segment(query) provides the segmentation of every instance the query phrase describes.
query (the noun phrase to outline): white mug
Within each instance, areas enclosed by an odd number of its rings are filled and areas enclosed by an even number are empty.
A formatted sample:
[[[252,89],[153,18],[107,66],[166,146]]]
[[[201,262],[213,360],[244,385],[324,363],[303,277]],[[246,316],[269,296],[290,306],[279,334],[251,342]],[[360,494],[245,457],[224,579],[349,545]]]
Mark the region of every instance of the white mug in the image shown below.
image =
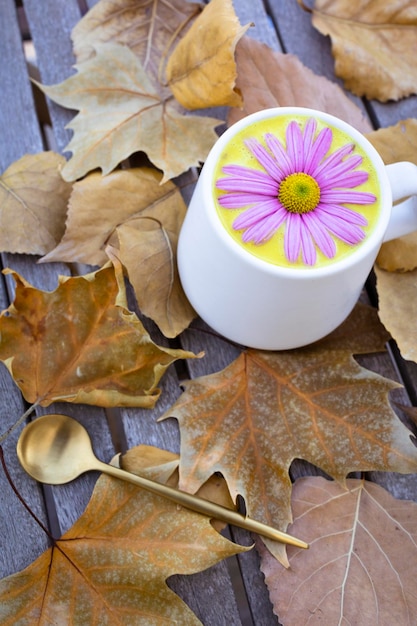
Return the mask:
[[[178,245],[178,268],[184,290],[190,302],[203,320],[218,333],[238,344],[259,349],[278,350],[297,348],[319,340],[342,323],[354,307],[383,242],[417,230],[417,166],[407,162],[385,166],[378,153],[364,136],[348,124],[328,114],[299,107],[282,107],[264,110],[248,116],[231,126],[217,141],[204,164],[180,233]],[[304,192],[309,196],[307,201],[302,200]],[[279,252],[281,261],[272,256]]]

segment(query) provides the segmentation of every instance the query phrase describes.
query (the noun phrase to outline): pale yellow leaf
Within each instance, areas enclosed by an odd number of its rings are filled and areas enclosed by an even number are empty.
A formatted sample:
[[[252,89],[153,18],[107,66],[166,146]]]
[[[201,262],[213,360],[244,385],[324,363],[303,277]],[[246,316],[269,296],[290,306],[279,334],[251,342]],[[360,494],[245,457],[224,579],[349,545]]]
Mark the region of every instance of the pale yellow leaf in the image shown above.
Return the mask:
[[[381,321],[396,341],[399,349],[404,359],[417,362],[417,270],[404,273],[389,272],[375,266],[375,271],[377,279],[377,288],[379,303],[378,313]]]
[[[97,173],[92,173],[82,180],[75,183],[70,199],[65,234],[58,246],[41,260],[47,262],[54,261],[77,262],[94,265],[103,265],[108,259],[105,250],[106,245],[117,227],[137,217],[147,217],[160,221],[168,231],[179,232],[186,211],[186,207],[179,190],[171,181],[161,184],[162,176],[157,170],[147,167],[115,171],[104,177]]]
[[[65,107],[80,111],[68,126],[75,132],[66,149],[73,155],[61,172],[65,180],[77,180],[92,170],[99,168],[107,175],[122,161],[138,151],[145,152],[153,164],[164,173],[163,182],[176,176],[204,161],[217,136],[213,129],[220,124],[217,119],[183,114],[174,98],[162,96],[157,85],[147,74],[138,58],[129,48],[118,44],[96,44],[96,56],[75,67],[78,72],[59,84],[52,86],[39,86],[52,100]]]
[[[56,246],[64,233],[67,205],[72,186],[64,181],[61,175],[61,170],[65,163],[64,157],[53,152],[44,152],[34,155],[26,155],[10,165],[0,178],[0,251],[41,255],[46,253]]]
[[[335,73],[344,80],[346,88],[359,96],[386,101],[390,99],[396,100],[417,92],[417,66],[415,62],[417,43],[417,6],[414,0],[397,0],[389,2],[384,0],[315,0],[312,23],[322,34],[331,36],[333,54],[335,58]]]
[[[168,60],[166,71],[167,81],[176,99],[185,107],[189,109],[194,109],[225,105],[232,106],[241,106],[242,100],[239,92],[235,88],[235,84],[237,73],[234,57],[235,49],[237,43],[249,26],[241,26],[233,8],[232,0],[211,0],[199,17],[197,18],[188,32],[178,44]]]

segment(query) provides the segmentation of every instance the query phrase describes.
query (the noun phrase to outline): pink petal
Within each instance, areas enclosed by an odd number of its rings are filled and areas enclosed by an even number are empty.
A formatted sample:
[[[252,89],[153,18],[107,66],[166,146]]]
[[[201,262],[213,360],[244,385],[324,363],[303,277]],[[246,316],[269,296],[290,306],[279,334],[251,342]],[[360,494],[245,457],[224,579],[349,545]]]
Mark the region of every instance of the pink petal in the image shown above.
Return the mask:
[[[301,172],[304,164],[304,154],[303,137],[299,126],[297,122],[293,121],[287,126],[286,133],[286,141],[287,153],[292,165],[293,172]]]
[[[304,160],[302,168],[302,171],[306,173],[310,166],[310,160],[313,146],[314,138],[317,126],[316,120],[313,118],[309,118],[305,126],[303,139],[304,153]]]
[[[271,200],[260,203],[258,203],[254,206],[248,209],[247,209],[236,218],[233,223],[233,229],[240,230],[249,227],[260,222],[272,214],[280,210],[277,200]]]
[[[242,240],[245,242],[252,241],[257,244],[265,242],[273,236],[273,235],[287,218],[287,211],[283,209],[273,213],[257,224],[248,228],[242,236]]]
[[[244,208],[244,207],[257,202],[265,202],[266,196],[262,194],[248,193],[242,192],[240,193],[231,193],[219,196],[218,201],[220,205],[224,208],[231,209],[235,209]]]
[[[291,262],[295,262],[299,256],[301,245],[301,215],[294,213],[288,213],[284,241],[284,249],[286,258]]]
[[[355,224],[350,223],[344,220],[320,211],[318,208],[314,211],[315,215],[326,228],[335,236],[350,245],[355,245],[364,239],[365,234],[361,228]]]
[[[331,129],[327,127],[322,129],[314,142],[309,156],[304,163],[304,172],[309,174],[314,177],[314,174],[319,164],[325,156],[330,148],[333,136]]]
[[[301,239],[302,257],[304,263],[311,266],[315,264],[317,256],[316,250],[312,239],[308,230],[302,221],[301,224]]]
[[[216,180],[216,187],[225,191],[238,191],[262,194],[268,196],[276,196],[278,193],[278,183],[269,177],[265,180],[236,177],[230,177]]]
[[[325,171],[329,172],[341,162],[343,158],[352,152],[354,148],[354,144],[346,144],[337,150],[328,157],[322,162],[317,164],[313,171],[309,173],[314,177],[318,176],[321,172]]]
[[[310,213],[305,213],[302,217],[305,225],[321,252],[328,258],[333,258],[336,252],[336,246],[334,241],[322,223],[317,217],[314,211]]]
[[[343,190],[334,189],[330,190],[324,190],[320,197],[320,202],[327,203],[359,204],[371,204],[375,202],[376,198],[373,194],[366,192],[356,192],[348,190]]]
[[[250,150],[257,159],[259,163],[263,166],[267,173],[274,179],[278,181],[282,180],[282,173],[278,165],[271,154],[255,139],[249,139],[244,142]]]
[[[346,221],[351,224],[355,224],[359,225],[366,226],[368,223],[367,219],[361,214],[348,208],[341,205],[333,204],[335,205],[322,203],[320,202],[318,206],[316,207],[315,212],[325,213],[338,219]]]
[[[367,173],[362,171],[354,172],[350,174],[346,174],[338,178],[324,178],[324,182],[319,182],[320,176],[318,177],[317,181],[322,191],[330,189],[334,187],[345,188],[351,188],[356,187],[366,182],[369,177]]]
[[[284,148],[281,143],[276,136],[268,132],[265,136],[265,140],[268,147],[271,151],[277,162],[278,167],[281,169],[282,173],[279,183],[284,178],[293,172],[291,160],[289,158]]]

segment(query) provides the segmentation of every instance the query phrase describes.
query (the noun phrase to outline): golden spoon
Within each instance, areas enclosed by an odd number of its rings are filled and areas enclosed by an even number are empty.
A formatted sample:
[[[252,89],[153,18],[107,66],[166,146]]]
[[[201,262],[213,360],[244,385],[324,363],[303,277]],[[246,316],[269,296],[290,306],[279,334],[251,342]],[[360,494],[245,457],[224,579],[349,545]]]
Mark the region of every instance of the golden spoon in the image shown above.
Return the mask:
[[[69,482],[85,472],[95,470],[106,473],[114,477],[127,481],[199,513],[254,532],[274,540],[302,548],[308,548],[308,544],[296,538],[220,505],[188,493],[131,473],[100,461],[94,454],[88,432],[78,421],[65,415],[51,414],[37,418],[23,429],[17,444],[17,453],[20,463],[29,475],[41,482],[51,484],[61,484]]]

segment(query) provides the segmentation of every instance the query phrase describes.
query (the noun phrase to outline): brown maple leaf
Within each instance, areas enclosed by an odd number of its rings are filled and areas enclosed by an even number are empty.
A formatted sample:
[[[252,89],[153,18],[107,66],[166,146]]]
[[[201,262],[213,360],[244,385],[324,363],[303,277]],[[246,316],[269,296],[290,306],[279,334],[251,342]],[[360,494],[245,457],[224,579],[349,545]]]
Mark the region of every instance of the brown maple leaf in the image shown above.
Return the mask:
[[[261,554],[261,564],[274,608],[282,623],[302,626],[322,621],[325,615],[325,624],[412,624],[417,613],[417,597],[415,593],[415,566],[417,558],[417,503],[396,499],[380,486],[371,482],[352,479],[346,481],[347,490],[337,483],[317,477],[297,479],[293,489],[294,522],[291,526],[291,532],[300,533],[310,541],[309,551],[288,549],[290,568],[285,570],[259,542],[258,547]]]
[[[0,358],[5,364],[28,402],[47,406],[56,400],[105,406],[130,406],[153,407],[160,394],[158,383],[168,366],[177,359],[196,357],[193,353],[161,347],[153,342],[137,316],[128,310],[122,269],[116,259],[113,265],[82,277],[59,277],[59,284],[54,292],[46,292],[34,288],[15,272],[7,270],[16,280],[16,293],[14,302],[0,315]]]
[[[388,392],[399,385],[359,366],[351,355],[382,350],[388,337],[382,326],[378,323],[376,310],[359,305],[347,321],[324,340],[306,348],[279,352],[248,350],[221,372],[201,377],[186,383],[184,393],[162,419],[173,416],[178,419],[181,431],[181,487],[188,491],[195,491],[213,472],[219,472],[225,477],[234,500],[239,493],[245,498],[248,515],[284,530],[291,519],[290,499],[291,484],[288,472],[292,461],[297,458],[308,460],[342,483],[349,472],[367,470],[415,471],[417,467],[417,450],[410,441],[409,434],[388,404]],[[284,549],[269,542],[269,549],[285,564],[286,560]]]
[[[137,625],[146,623],[183,624],[196,625],[200,623],[196,616],[166,584],[166,579],[173,574],[189,574],[201,571],[230,556],[249,549],[230,542],[212,528],[209,518],[190,511],[123,481],[102,475],[97,482],[90,502],[80,519],[47,551],[24,570],[0,581],[0,619],[2,626],[15,626],[17,622],[33,625],[67,623],[70,614],[72,623],[93,626],[119,623]],[[142,447],[131,449],[124,458],[131,472],[142,467]],[[149,476],[173,474],[173,460],[162,457],[162,466],[149,472],[140,470],[141,474]],[[163,466],[167,461],[168,467],[166,472]]]
[[[247,115],[263,109],[284,106],[298,106],[311,108],[329,113],[342,119],[363,133],[371,131],[371,125],[357,105],[350,100],[340,87],[326,78],[318,75],[302,64],[296,56],[275,51],[265,44],[246,36],[239,41],[236,50],[236,59],[238,74],[236,84],[243,96],[244,104],[242,109],[234,108],[229,110],[228,119],[228,126]]]

